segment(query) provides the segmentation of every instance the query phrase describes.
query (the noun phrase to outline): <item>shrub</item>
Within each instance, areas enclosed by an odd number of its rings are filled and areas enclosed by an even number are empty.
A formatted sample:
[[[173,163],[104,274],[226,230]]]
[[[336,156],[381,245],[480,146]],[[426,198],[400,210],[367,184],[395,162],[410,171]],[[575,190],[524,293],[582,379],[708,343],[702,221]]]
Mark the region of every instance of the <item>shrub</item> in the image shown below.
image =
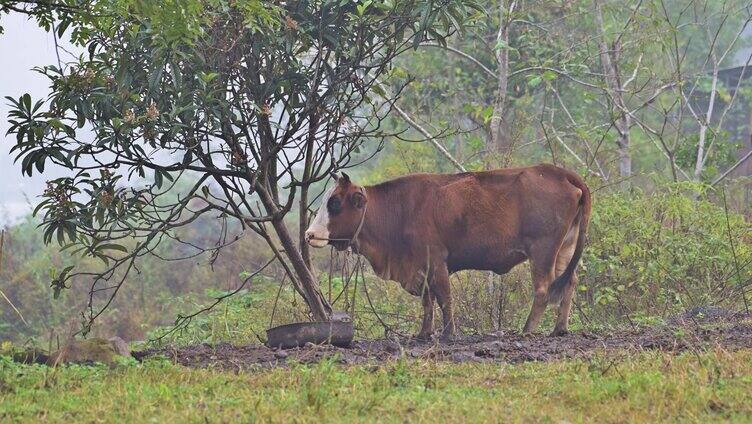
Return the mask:
[[[741,286],[752,277],[752,245],[752,225],[739,214],[730,213],[707,198],[714,193],[697,192],[698,186],[684,183],[665,186],[650,194],[638,190],[629,195],[622,192],[596,196],[590,230],[589,243],[584,255],[579,292],[580,301],[596,316],[607,318],[620,318],[625,314],[663,316],[693,306],[711,304],[723,304],[731,308],[742,308]]]

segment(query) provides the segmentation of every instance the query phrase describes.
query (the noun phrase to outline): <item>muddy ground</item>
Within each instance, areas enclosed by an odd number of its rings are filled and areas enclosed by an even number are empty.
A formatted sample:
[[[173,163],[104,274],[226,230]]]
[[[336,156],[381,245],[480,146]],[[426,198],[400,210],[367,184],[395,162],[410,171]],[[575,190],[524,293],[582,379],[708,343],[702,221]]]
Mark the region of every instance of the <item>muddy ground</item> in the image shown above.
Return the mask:
[[[204,344],[184,347],[155,349],[134,353],[137,359],[162,355],[184,366],[204,368],[209,367],[236,371],[283,366],[292,363],[315,363],[334,356],[338,362],[345,364],[377,363],[396,359],[402,356],[456,362],[498,362],[515,363],[527,361],[549,361],[570,358],[587,358],[599,353],[624,353],[654,350],[673,352],[710,349],[720,347],[729,350],[752,348],[752,320],[749,315],[711,308],[698,308],[668,320],[667,324],[654,327],[626,329],[604,334],[577,332],[561,337],[550,337],[543,335],[523,336],[515,332],[500,331],[492,334],[464,336],[451,343],[436,341],[423,342],[404,338],[356,341],[348,348],[309,345],[305,347],[283,350],[269,348],[262,345],[237,346],[229,344],[208,345]]]

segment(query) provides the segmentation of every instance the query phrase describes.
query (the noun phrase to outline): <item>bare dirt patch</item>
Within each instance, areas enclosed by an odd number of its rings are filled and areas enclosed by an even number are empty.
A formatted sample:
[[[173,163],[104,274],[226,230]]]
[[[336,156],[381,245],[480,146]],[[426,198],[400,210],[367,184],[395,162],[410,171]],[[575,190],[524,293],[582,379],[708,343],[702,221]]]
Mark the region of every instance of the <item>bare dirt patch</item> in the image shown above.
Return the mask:
[[[577,332],[561,337],[550,337],[542,335],[523,336],[515,332],[500,331],[491,334],[464,336],[453,342],[423,341],[409,339],[355,340],[349,348],[310,345],[300,348],[277,350],[261,345],[238,346],[225,343],[214,345],[205,344],[182,347],[154,349],[133,353],[137,359],[162,355],[177,363],[190,367],[206,368],[210,367],[236,371],[283,366],[293,363],[315,363],[331,357],[344,364],[380,363],[403,357],[458,362],[498,362],[515,363],[529,361],[550,361],[571,358],[587,358],[599,353],[628,353],[649,350],[658,350],[677,353],[689,350],[702,350],[720,347],[730,350],[752,348],[752,321],[749,316],[712,308],[696,309],[669,319],[667,325],[644,328],[636,328],[600,334],[585,332]]]

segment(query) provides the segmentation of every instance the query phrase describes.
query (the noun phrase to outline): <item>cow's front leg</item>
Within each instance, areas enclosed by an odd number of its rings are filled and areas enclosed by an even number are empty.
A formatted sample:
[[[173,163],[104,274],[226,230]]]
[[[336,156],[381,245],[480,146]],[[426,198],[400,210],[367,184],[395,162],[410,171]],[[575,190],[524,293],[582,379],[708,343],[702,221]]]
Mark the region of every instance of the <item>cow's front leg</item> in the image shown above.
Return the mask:
[[[442,340],[452,341],[456,336],[456,330],[453,315],[453,309],[450,288],[448,272],[445,266],[440,269],[435,270],[431,288],[442,312],[443,323]]]
[[[418,339],[423,340],[427,340],[431,338],[434,330],[434,297],[430,290],[429,290],[427,286],[422,294],[423,318],[421,328],[417,336]]]

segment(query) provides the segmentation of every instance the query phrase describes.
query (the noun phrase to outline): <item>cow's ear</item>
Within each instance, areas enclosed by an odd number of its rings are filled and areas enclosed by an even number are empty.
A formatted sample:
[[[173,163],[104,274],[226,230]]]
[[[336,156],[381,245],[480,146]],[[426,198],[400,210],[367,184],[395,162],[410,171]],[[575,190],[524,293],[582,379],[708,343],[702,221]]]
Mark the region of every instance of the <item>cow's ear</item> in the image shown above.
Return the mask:
[[[337,181],[340,185],[345,186],[349,185],[351,182],[350,177],[345,173],[343,171],[340,177]]]
[[[359,192],[355,192],[354,194],[353,192],[351,199],[352,206],[358,209],[362,209],[365,205],[367,201],[367,200],[363,193]]]

